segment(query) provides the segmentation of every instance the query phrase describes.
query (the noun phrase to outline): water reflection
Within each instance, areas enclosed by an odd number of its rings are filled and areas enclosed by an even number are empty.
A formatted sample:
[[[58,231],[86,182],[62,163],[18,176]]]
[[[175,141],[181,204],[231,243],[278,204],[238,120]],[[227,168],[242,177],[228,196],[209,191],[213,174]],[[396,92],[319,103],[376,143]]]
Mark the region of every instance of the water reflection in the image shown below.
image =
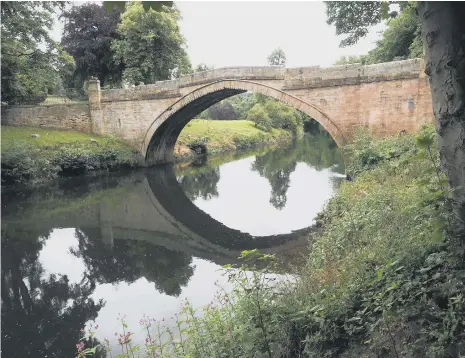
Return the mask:
[[[325,142],[325,138],[308,137],[302,141],[271,152],[233,154],[228,158],[212,158],[194,163],[186,168],[165,166],[129,174],[102,178],[82,178],[43,188],[2,192],[2,353],[7,357],[72,357],[85,322],[96,319],[98,324],[97,339],[110,338],[117,329],[117,314],[126,314],[130,327],[136,328],[143,313],[159,319],[171,316],[178,311],[181,300],[187,297],[196,307],[210,302],[216,289],[213,282],[219,280],[226,285],[217,269],[223,264],[236,262],[241,250],[257,248],[266,253],[273,253],[286,262],[292,262],[307,249],[307,234],[315,229],[308,226],[324,200],[328,199],[338,180],[332,176],[334,165],[342,165],[336,148]],[[252,222],[263,235],[256,236],[240,225],[251,212],[255,212]],[[329,180],[330,184],[326,192],[317,186]],[[303,221],[296,223],[290,219],[300,216]],[[281,221],[267,216],[280,214]],[[299,201],[303,202],[299,208],[293,204]],[[227,160],[236,160],[223,165]]]

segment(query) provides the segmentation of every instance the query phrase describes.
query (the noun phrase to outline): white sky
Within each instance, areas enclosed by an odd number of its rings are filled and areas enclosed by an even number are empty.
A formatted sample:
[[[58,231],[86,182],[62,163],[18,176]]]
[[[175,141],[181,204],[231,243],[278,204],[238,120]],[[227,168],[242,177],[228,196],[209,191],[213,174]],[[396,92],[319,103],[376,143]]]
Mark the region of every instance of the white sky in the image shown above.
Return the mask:
[[[342,56],[365,54],[375,46],[375,42],[379,37],[379,32],[386,27],[381,24],[373,28],[369,35],[354,46],[347,48],[339,48],[340,37],[336,36],[334,27],[327,24],[324,2],[310,1],[301,2],[261,1],[256,2],[230,1],[201,2],[195,1],[180,1],[176,3],[183,19],[180,24],[181,30],[187,42],[189,55],[193,66],[203,62],[216,67],[245,66],[254,66],[267,65],[267,57],[274,49],[281,47],[287,55],[287,67],[310,66],[315,65],[330,66]],[[54,39],[59,40],[61,35],[61,24],[57,24],[53,33]]]

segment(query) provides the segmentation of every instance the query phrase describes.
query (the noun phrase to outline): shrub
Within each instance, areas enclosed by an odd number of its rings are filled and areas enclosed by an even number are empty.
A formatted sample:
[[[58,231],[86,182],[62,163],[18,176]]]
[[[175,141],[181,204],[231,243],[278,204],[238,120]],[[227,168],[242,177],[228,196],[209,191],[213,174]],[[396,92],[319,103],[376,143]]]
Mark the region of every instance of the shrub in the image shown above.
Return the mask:
[[[59,175],[65,176],[76,175],[92,171],[105,170],[111,170],[124,167],[136,167],[139,163],[139,153],[123,145],[119,142],[111,138],[104,138],[98,147],[92,142],[82,142],[50,145],[45,147],[41,147],[27,141],[15,140],[2,148],[2,184],[9,184],[17,183],[26,184],[33,184],[48,181],[54,179]]]
[[[42,179],[49,180],[56,177],[57,168],[52,162],[42,155],[41,151],[24,141],[15,141],[2,151],[1,166],[2,173],[1,176],[2,184],[25,183],[29,182],[36,183]]]
[[[273,128],[283,129],[296,133],[303,131],[303,125],[302,116],[293,108],[275,100],[268,100],[264,108],[270,119]]]
[[[415,138],[410,135],[386,138],[375,142],[366,128],[357,128],[354,140],[352,144],[346,146],[344,149],[349,159],[346,167],[348,174],[354,177],[360,173],[376,168],[380,164],[385,161],[399,158],[402,154],[411,153],[413,154],[419,150],[415,143]]]
[[[250,110],[247,116],[247,120],[253,121],[254,122],[256,127],[264,131],[268,132],[272,130],[272,123],[268,115],[265,110],[261,104],[255,104]]]
[[[240,135],[238,135],[234,137],[234,142],[237,148],[239,149],[243,149],[252,147],[257,146],[260,144],[262,139],[258,137],[252,136]]]

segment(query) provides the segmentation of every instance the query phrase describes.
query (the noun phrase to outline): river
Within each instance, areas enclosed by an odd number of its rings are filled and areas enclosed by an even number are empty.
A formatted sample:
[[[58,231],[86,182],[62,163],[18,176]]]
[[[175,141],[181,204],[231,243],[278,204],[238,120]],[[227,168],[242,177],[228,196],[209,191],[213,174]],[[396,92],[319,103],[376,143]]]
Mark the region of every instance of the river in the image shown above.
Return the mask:
[[[104,176],[88,176],[60,181],[45,187],[2,190],[2,352],[5,357],[72,357],[83,326],[90,321],[96,321],[96,339],[108,338],[116,346],[115,332],[121,332],[119,316],[124,317],[130,329],[135,332],[135,343],[141,343],[139,319],[145,316],[168,322],[179,311],[181,303],[187,298],[195,308],[209,303],[220,285],[228,289],[228,283],[219,270],[223,264],[236,263],[241,250],[257,248],[263,252],[276,254],[283,262],[296,262],[308,249],[308,237],[317,214],[332,195],[343,177],[344,169],[341,154],[331,139],[325,135],[305,135],[303,139],[279,149],[237,153],[171,166],[161,166],[128,173],[114,173]]]

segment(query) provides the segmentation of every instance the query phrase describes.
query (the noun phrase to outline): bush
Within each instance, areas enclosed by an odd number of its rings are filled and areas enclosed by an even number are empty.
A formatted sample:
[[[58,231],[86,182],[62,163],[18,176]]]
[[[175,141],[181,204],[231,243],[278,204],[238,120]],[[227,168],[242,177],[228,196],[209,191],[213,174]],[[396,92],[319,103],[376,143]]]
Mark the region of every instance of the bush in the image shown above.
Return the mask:
[[[270,132],[272,128],[272,124],[270,118],[261,104],[257,104],[252,107],[247,115],[247,120],[254,122],[256,127],[261,130],[266,132]]]
[[[2,148],[2,156],[1,163],[3,184],[35,184],[55,179],[58,175],[65,176],[77,175],[93,171],[110,170],[126,167],[136,167],[139,163],[139,154],[134,150],[128,148],[112,138],[104,138],[98,147],[92,142],[81,142],[51,145],[46,147],[40,147],[26,141],[15,140]]]
[[[237,149],[244,149],[252,147],[257,146],[261,143],[262,139],[258,137],[241,135],[238,135],[234,137],[234,142],[236,146]]]
[[[272,130],[272,123],[268,115],[265,110],[261,104],[257,104],[252,107],[248,113],[247,118],[247,120],[254,122],[256,127],[264,131],[269,132]]]
[[[41,179],[48,180],[55,178],[58,168],[49,160],[41,155],[41,151],[24,141],[17,141],[2,150],[1,167],[2,172],[1,177],[2,184],[12,184],[16,183],[20,184],[29,182],[34,183],[40,181]]]
[[[397,158],[404,154],[410,153],[413,154],[419,150],[415,143],[415,138],[410,135],[405,135],[397,137],[392,137],[377,141],[374,141],[369,132],[366,128],[357,128],[355,135],[354,142],[344,148],[349,160],[346,167],[348,174],[354,177],[363,172],[376,168],[380,163]],[[428,129],[421,129],[423,131]]]
[[[279,129],[284,129],[296,134],[303,131],[303,123],[302,116],[293,108],[275,100],[268,100],[264,108],[270,119],[272,127]]]

